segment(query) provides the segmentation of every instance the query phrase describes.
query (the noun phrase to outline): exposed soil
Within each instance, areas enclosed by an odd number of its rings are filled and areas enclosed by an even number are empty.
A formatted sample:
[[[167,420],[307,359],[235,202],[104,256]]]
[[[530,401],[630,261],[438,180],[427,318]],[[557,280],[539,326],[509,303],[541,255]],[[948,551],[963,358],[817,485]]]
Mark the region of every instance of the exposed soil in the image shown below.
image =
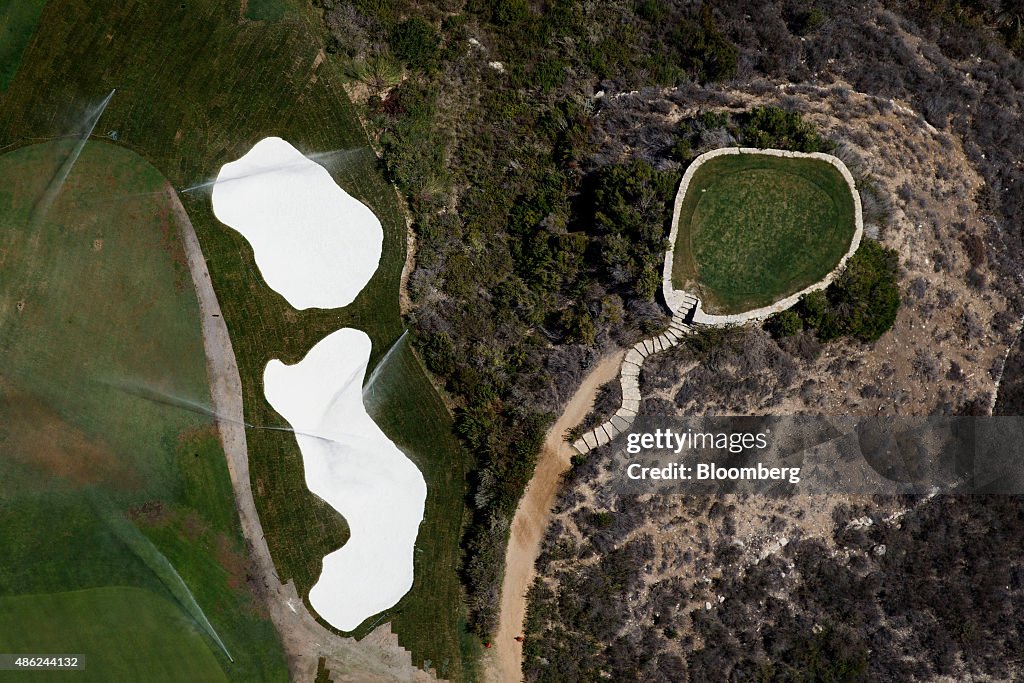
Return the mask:
[[[412,310],[413,304],[408,292],[408,286],[410,275],[415,269],[417,242],[415,233],[412,227],[411,216],[404,209],[404,202],[402,204],[405,215],[407,235],[406,236],[406,257],[400,277],[399,302],[400,306],[400,312],[403,316]]]
[[[536,562],[545,532],[552,516],[552,510],[563,474],[570,468],[573,449],[564,439],[565,432],[582,421],[593,405],[596,394],[603,384],[617,376],[625,350],[620,350],[603,358],[588,374],[548,432],[533,476],[517,508],[512,523],[508,547],[506,552],[504,580],[502,585],[499,622],[489,654],[485,662],[485,681],[508,683],[522,680],[522,643],[515,640],[522,632],[526,609],[526,594],[534,579]]]
[[[865,215],[866,235],[900,252],[902,306],[892,330],[872,345],[841,341],[797,361],[795,377],[765,391],[733,391],[750,373],[715,374],[731,386],[728,392],[709,380],[693,380],[695,364],[683,354],[670,374],[643,391],[649,413],[710,414],[817,414],[922,415],[951,412],[973,401],[987,405],[995,387],[994,376],[1017,329],[1007,324],[1007,299],[992,282],[996,275],[986,257],[986,225],[978,197],[985,184],[958,138],[946,130],[937,130],[903,103],[856,92],[846,84],[781,86],[762,83],[748,90],[715,93],[714,101],[695,105],[666,91],[639,97],[629,106],[645,119],[635,127],[664,126],[665,131],[708,110],[738,113],[766,105],[797,109],[840,148],[835,153],[849,165],[860,187],[880,198],[872,216]],[[584,639],[596,629],[618,624],[615,647],[601,646],[623,660],[640,651],[641,659],[654,661],[656,652],[681,661],[703,646],[709,628],[695,628],[716,619],[739,619],[745,598],[723,587],[734,577],[778,565],[778,600],[799,585],[792,546],[819,544],[827,561],[876,567],[886,555],[884,543],[838,544],[836,535],[857,535],[862,529],[899,528],[906,511],[899,500],[867,501],[849,495],[771,500],[723,497],[712,500],[642,497],[625,501],[611,494],[608,475],[594,465],[568,485],[557,514],[549,515],[550,535],[541,560],[540,587],[549,593],[537,603],[551,608],[579,586],[581,573],[601,574],[596,567],[621,551],[635,550],[638,582],[604,613],[596,597],[583,602],[596,611],[577,634],[563,622],[545,632],[556,644],[542,650],[546,657],[558,652],[558,642]],[[837,510],[860,506],[873,516],[837,522]],[[771,356],[759,364],[755,349],[745,349],[749,368],[761,369]],[[628,157],[634,150],[609,144],[608,154]],[[610,531],[593,525],[598,512],[613,525]],[[691,384],[702,391],[680,391]],[[672,627],[656,634],[658,624]]]
[[[950,132],[937,130],[904,103],[858,92],[842,82],[829,86],[760,84],[749,89],[715,93],[716,104],[677,104],[671,89],[643,98],[634,95],[627,106],[649,126],[672,127],[707,110],[738,114],[757,106],[783,106],[796,109],[839,147],[834,154],[845,162],[862,190],[869,187],[891,205],[882,211],[865,206],[865,235],[899,251],[902,305],[893,329],[872,345],[844,342],[832,343],[820,357],[800,369],[808,388],[801,397],[794,392],[779,397],[770,411],[785,414],[811,409],[823,413],[900,415],[948,412],[974,398],[987,403],[995,389],[991,368],[1001,360],[1017,329],[998,323],[1009,307],[1000,288],[972,282],[971,271],[992,282],[995,276],[986,260],[984,239],[972,250],[965,239],[969,235],[986,235],[985,217],[976,200],[985,182],[972,165],[959,139]],[[609,144],[606,154],[627,156],[633,152],[629,146]]]

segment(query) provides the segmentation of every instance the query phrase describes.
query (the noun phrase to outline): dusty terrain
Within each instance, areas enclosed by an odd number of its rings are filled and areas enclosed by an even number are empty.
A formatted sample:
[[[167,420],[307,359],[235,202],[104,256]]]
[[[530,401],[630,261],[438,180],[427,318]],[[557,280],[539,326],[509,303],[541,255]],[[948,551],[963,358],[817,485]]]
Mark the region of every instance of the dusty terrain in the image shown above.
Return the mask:
[[[219,416],[218,425],[244,534],[257,575],[254,583],[268,609],[282,642],[293,681],[312,681],[316,675],[319,657],[324,657],[334,681],[368,682],[434,680],[431,675],[412,666],[410,654],[399,645],[388,624],[382,625],[361,641],[335,635],[319,624],[307,610],[292,582],[282,584],[277,576],[255,507],[250,481],[240,378],[231,344],[201,248],[190,221],[173,188],[167,186],[167,196],[172,205],[200,305],[203,337],[214,412]]]
[[[640,117],[635,140],[608,140],[605,153],[626,158],[636,153],[648,125],[667,130],[706,111],[740,113],[754,106],[781,106],[799,111],[833,142],[866,197],[865,235],[899,252],[902,306],[893,328],[873,344],[840,341],[807,353],[779,349],[762,331],[747,337],[736,351],[714,354],[706,365],[685,350],[644,367],[642,414],[815,414],[922,415],[953,412],[969,405],[990,406],[1006,351],[1018,332],[1019,317],[1011,314],[987,260],[987,215],[980,203],[986,186],[956,136],[932,126],[902,102],[861,94],[841,82],[830,86],[778,86],[760,82],[743,91],[718,91],[699,103],[670,90],[625,96],[614,105]],[[601,637],[598,652],[613,638],[615,646],[596,655],[613,678],[616,657],[638,661],[621,663],[625,672],[652,661],[651,680],[677,680],[684,659],[697,670],[715,665],[692,658],[715,623],[742,619],[751,596],[730,593],[745,576],[772,572],[779,585],[770,597],[783,601],[802,584],[793,564],[824,549],[824,562],[840,567],[872,567],[881,564],[886,547],[864,537],[896,532],[908,510],[897,500],[880,501],[845,495],[774,499],[641,496],[627,499],[615,494],[603,454],[596,452],[561,494],[539,562],[540,607],[550,611],[589,580],[596,582],[623,556],[639,574],[606,606],[598,596],[581,602],[588,619],[582,632],[557,642],[569,647],[591,629],[613,629]],[[870,515],[848,519],[846,509],[870,510]],[[708,141],[708,148],[731,143],[723,138]],[[546,662],[526,663],[535,675]],[[559,652],[557,645],[543,648],[546,657]]]
[[[621,98],[614,104],[639,117],[637,135],[650,126],[670,130],[680,122],[708,111],[739,113],[756,106],[780,106],[795,109],[839,146],[834,153],[849,166],[865,199],[865,235],[899,251],[902,305],[894,328],[873,345],[841,342],[830,344],[817,359],[799,368],[803,392],[780,392],[772,399],[771,412],[784,414],[810,409],[828,414],[925,414],[940,409],[947,411],[972,399],[988,403],[995,389],[995,373],[1019,326],[1018,317],[1007,314],[1007,304],[988,265],[986,215],[978,200],[986,187],[955,134],[934,128],[904,103],[857,92],[846,84],[777,86],[762,82],[742,91],[720,91],[706,97],[712,101],[694,104],[670,90]],[[629,157],[641,140],[607,141],[605,153]],[[704,412],[705,406],[694,403],[690,411]],[[729,143],[718,139],[711,146]]]
[[[526,607],[526,593],[534,579],[536,562],[544,535],[552,515],[552,510],[563,474],[569,469],[574,450],[564,439],[565,431],[580,423],[589,411],[600,386],[616,376],[626,350],[620,350],[603,358],[586,377],[548,432],[532,478],[514,516],[506,556],[499,625],[485,663],[485,680],[497,683],[510,683],[522,680],[522,644],[514,639],[522,633]]]
[[[823,412],[865,414],[929,414],[975,399],[986,401],[996,388],[989,370],[1003,358],[1013,330],[1002,330],[998,321],[1007,304],[998,291],[968,277],[970,271],[985,276],[984,244],[969,246],[965,236],[985,233],[975,197],[984,184],[955,138],[934,128],[906,106],[839,86],[760,88],[755,91],[720,93],[718,106],[679,106],[668,91],[622,105],[648,112],[646,122],[672,126],[705,110],[739,113],[757,105],[795,106],[840,148],[835,153],[849,165],[861,188],[882,198],[865,214],[866,233],[900,252],[903,305],[893,329],[874,345],[838,342],[801,363],[796,381],[761,396],[744,397],[739,404],[716,403],[714,395],[700,394],[679,407],[684,414]],[[829,539],[835,505],[857,502],[846,496],[771,503],[723,499],[737,527],[724,536],[686,510],[685,504],[654,499],[642,502],[651,516],[616,541],[619,548],[641,537],[651,538],[655,551],[643,580],[647,586],[675,577],[690,584],[689,610],[716,604],[720,598],[711,592],[713,549],[724,537],[743,551],[735,562],[754,564],[781,551],[792,537]],[[526,592],[534,575],[533,559],[540,553],[540,540],[551,520],[557,519],[562,538],[586,546],[590,530],[578,527],[576,516],[589,509],[600,509],[601,479],[577,483],[570,496],[573,503],[550,514],[562,470],[550,447],[563,447],[558,424],[548,435],[548,448],[513,523],[502,596],[501,625],[494,644],[489,680],[519,680],[522,645],[513,639],[520,634]],[[679,379],[647,396],[673,402],[692,365],[679,367]],[[587,411],[580,400],[587,387],[586,382],[559,421],[567,426],[578,423]],[[631,153],[628,143],[620,149],[625,157]],[[668,648],[683,655],[680,643]],[[703,563],[692,559],[706,553]]]

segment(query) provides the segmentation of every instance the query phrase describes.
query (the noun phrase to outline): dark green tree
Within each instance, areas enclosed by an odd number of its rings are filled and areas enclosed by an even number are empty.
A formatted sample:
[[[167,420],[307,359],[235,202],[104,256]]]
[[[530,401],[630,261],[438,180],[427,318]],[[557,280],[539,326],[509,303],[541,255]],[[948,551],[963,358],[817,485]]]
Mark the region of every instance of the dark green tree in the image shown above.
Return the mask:
[[[777,107],[759,107],[752,110],[747,117],[742,132],[743,144],[750,147],[782,149],[807,153],[814,152],[823,152],[831,150],[834,146],[820,136],[813,125],[804,121],[798,112],[789,112]]]
[[[884,247],[872,240],[865,240],[843,270],[828,288],[807,294],[792,310],[802,319],[804,327],[815,330],[819,340],[828,341],[847,336],[866,342],[874,341],[893,326],[900,303],[898,284],[898,257],[896,251]],[[786,325],[794,324],[787,315]]]

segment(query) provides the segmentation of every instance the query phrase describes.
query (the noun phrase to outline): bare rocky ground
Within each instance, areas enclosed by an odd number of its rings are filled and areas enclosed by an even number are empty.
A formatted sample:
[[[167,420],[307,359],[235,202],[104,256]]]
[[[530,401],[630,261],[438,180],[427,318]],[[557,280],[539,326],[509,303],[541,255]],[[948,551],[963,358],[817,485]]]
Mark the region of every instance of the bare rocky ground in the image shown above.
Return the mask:
[[[485,680],[495,683],[513,683],[521,679],[522,659],[522,643],[514,639],[522,633],[527,604],[526,595],[535,576],[534,566],[540,551],[544,533],[551,521],[552,509],[561,479],[570,468],[573,450],[564,437],[565,431],[581,420],[591,407],[598,389],[617,374],[625,352],[620,350],[603,358],[586,377],[558,419],[549,430],[533,477],[516,510],[511,527],[500,599],[501,605],[498,627],[484,669]]]
[[[843,495],[753,496],[625,496],[615,493],[607,448],[593,452],[587,464],[574,470],[562,494],[538,564],[538,579],[531,592],[525,667],[527,682],[607,677],[613,680],[794,680],[793,674],[830,674],[809,680],[1017,680],[1023,665],[1017,645],[1016,606],[1024,590],[1024,566],[1018,554],[1024,530],[1012,499],[988,497],[879,497]],[[815,669],[824,661],[835,669]]]
[[[733,666],[729,647],[744,649],[763,627],[792,640],[807,632],[808,642],[776,644],[780,652],[797,652],[795,664],[776,652],[781,669],[743,669],[772,678],[791,665],[800,670],[821,653],[856,670],[862,654],[853,644],[869,642],[876,658],[891,652],[931,651],[952,627],[922,605],[917,612],[895,607],[899,597],[879,598],[858,583],[908,571],[908,538],[947,529],[939,498],[898,499],[837,496],[758,497],[620,496],[612,489],[606,449],[600,449],[568,479],[546,538],[531,599],[526,660],[526,680],[552,680],[549,668],[579,675],[588,666],[617,680],[680,680]],[[735,332],[733,350],[718,350],[704,357],[682,347],[650,358],[642,372],[643,413],[689,415],[769,414],[918,415],[949,413],[974,405],[990,410],[1003,360],[1020,327],[987,266],[986,216],[976,199],[984,184],[957,138],[933,127],[905,104],[860,93],[844,84],[785,86],[764,83],[744,90],[701,94],[666,91],[622,95],[600,115],[634,121],[636,134],[606,138],[603,153],[612,157],[642,153],[644,141],[706,111],[739,113],[755,106],[773,105],[797,110],[838,146],[836,153],[851,168],[865,200],[865,233],[900,252],[902,307],[893,329],[872,345],[841,341],[824,347],[808,337],[776,343],[758,328]],[[977,680],[1011,680],[1019,663],[1014,657],[972,658],[949,644],[949,661],[894,664],[899,674],[946,681],[983,672]],[[827,623],[820,617],[844,602],[831,591],[846,591],[877,607],[867,616],[846,615],[849,624]],[[815,605],[808,586],[824,594],[828,606]],[[886,556],[886,537],[902,551],[898,557]],[[915,634],[915,619],[932,620]],[[952,574],[948,580],[969,583],[969,577]],[[870,638],[888,638],[884,648]],[[1008,580],[1007,592],[1021,587]],[[707,148],[730,143],[716,139]]]
[[[824,135],[838,144],[836,154],[851,168],[865,201],[865,232],[900,253],[903,303],[894,329],[871,347],[856,343],[832,343],[813,361],[804,358],[800,368],[801,384],[791,390],[774,392],[764,409],[784,414],[811,410],[828,414],[925,414],[975,399],[988,400],[995,388],[994,373],[1016,332],[1015,317],[1007,313],[1007,303],[988,270],[984,240],[970,237],[986,233],[984,213],[977,206],[976,195],[984,185],[955,136],[931,127],[921,116],[899,102],[858,93],[847,86],[777,86],[765,83],[754,89],[706,94],[707,101],[691,104],[691,93],[665,92],[624,96],[605,116],[635,117],[637,134],[649,136],[651,126],[671,130],[678,122],[708,111],[740,113],[754,106],[780,106],[801,111]],[[725,414],[759,407],[715,405],[713,396],[706,397],[713,402],[686,406],[687,414],[700,414],[709,408]],[[606,140],[606,154],[626,157],[637,151],[626,135],[624,142]]]

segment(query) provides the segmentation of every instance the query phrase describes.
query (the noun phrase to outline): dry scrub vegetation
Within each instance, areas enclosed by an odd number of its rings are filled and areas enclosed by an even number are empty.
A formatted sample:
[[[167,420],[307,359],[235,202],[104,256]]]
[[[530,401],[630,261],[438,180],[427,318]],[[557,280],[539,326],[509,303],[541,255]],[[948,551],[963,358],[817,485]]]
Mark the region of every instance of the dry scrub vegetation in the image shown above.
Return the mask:
[[[531,597],[525,667],[528,681],[587,680],[610,674],[613,680],[711,680],[737,678],[837,680],[926,678],[952,680],[982,673],[1003,680],[1021,670],[1012,646],[1018,616],[1013,605],[1024,585],[1024,564],[1012,549],[997,548],[994,561],[987,534],[1024,534],[1017,502],[997,499],[803,497],[620,497],[614,490],[606,452],[596,451],[571,474],[544,547]],[[739,114],[757,106],[781,106],[800,113],[828,138],[859,180],[869,236],[899,251],[902,306],[892,330],[872,345],[842,339],[824,345],[808,331],[777,339],[761,328],[704,331],[697,339],[646,360],[641,376],[642,413],[652,415],[811,414],[925,414],[985,411],[1006,349],[1014,337],[1016,314],[989,256],[994,218],[979,203],[986,185],[952,131],[937,129],[903,103],[854,91],[848,86],[774,86],[762,82],[742,89],[687,88],[618,97],[607,116],[636,120],[637,138],[607,136],[602,152],[616,159],[644,153],[643,142],[685,124],[695,131],[692,155],[733,141],[721,114]]]
[[[407,315],[421,353],[458,408],[457,428],[479,459],[472,481],[471,520],[464,544],[472,629],[486,638],[492,627],[510,514],[529,475],[543,428],[603,349],[650,334],[666,321],[656,293],[672,188],[695,153],[739,143],[795,148],[824,145],[848,164],[861,190],[868,236],[898,253],[901,305],[891,330],[869,341],[823,340],[793,324],[704,334],[694,343],[649,359],[643,375],[645,413],[987,413],[998,380],[1013,395],[1020,359],[1003,360],[1020,324],[1024,286],[1024,136],[1020,136],[1024,85],[1024,32],[1017,4],[998,0],[805,0],[685,2],[475,0],[381,4],[364,1],[322,0],[333,47],[355,80],[364,117],[392,178],[409,200],[418,246]],[[1010,606],[1020,586],[1018,503],[1003,500],[719,501],[619,500],[602,481],[600,451],[574,472],[542,562],[526,648],[530,680],[689,680],[826,678],[891,680],[982,675],[1008,679],[1020,667],[1011,644],[1020,617]],[[800,115],[792,135],[764,135],[746,129],[758,106]],[[985,530],[1001,537],[998,563],[985,558]],[[872,525],[848,527],[849,514]]]

